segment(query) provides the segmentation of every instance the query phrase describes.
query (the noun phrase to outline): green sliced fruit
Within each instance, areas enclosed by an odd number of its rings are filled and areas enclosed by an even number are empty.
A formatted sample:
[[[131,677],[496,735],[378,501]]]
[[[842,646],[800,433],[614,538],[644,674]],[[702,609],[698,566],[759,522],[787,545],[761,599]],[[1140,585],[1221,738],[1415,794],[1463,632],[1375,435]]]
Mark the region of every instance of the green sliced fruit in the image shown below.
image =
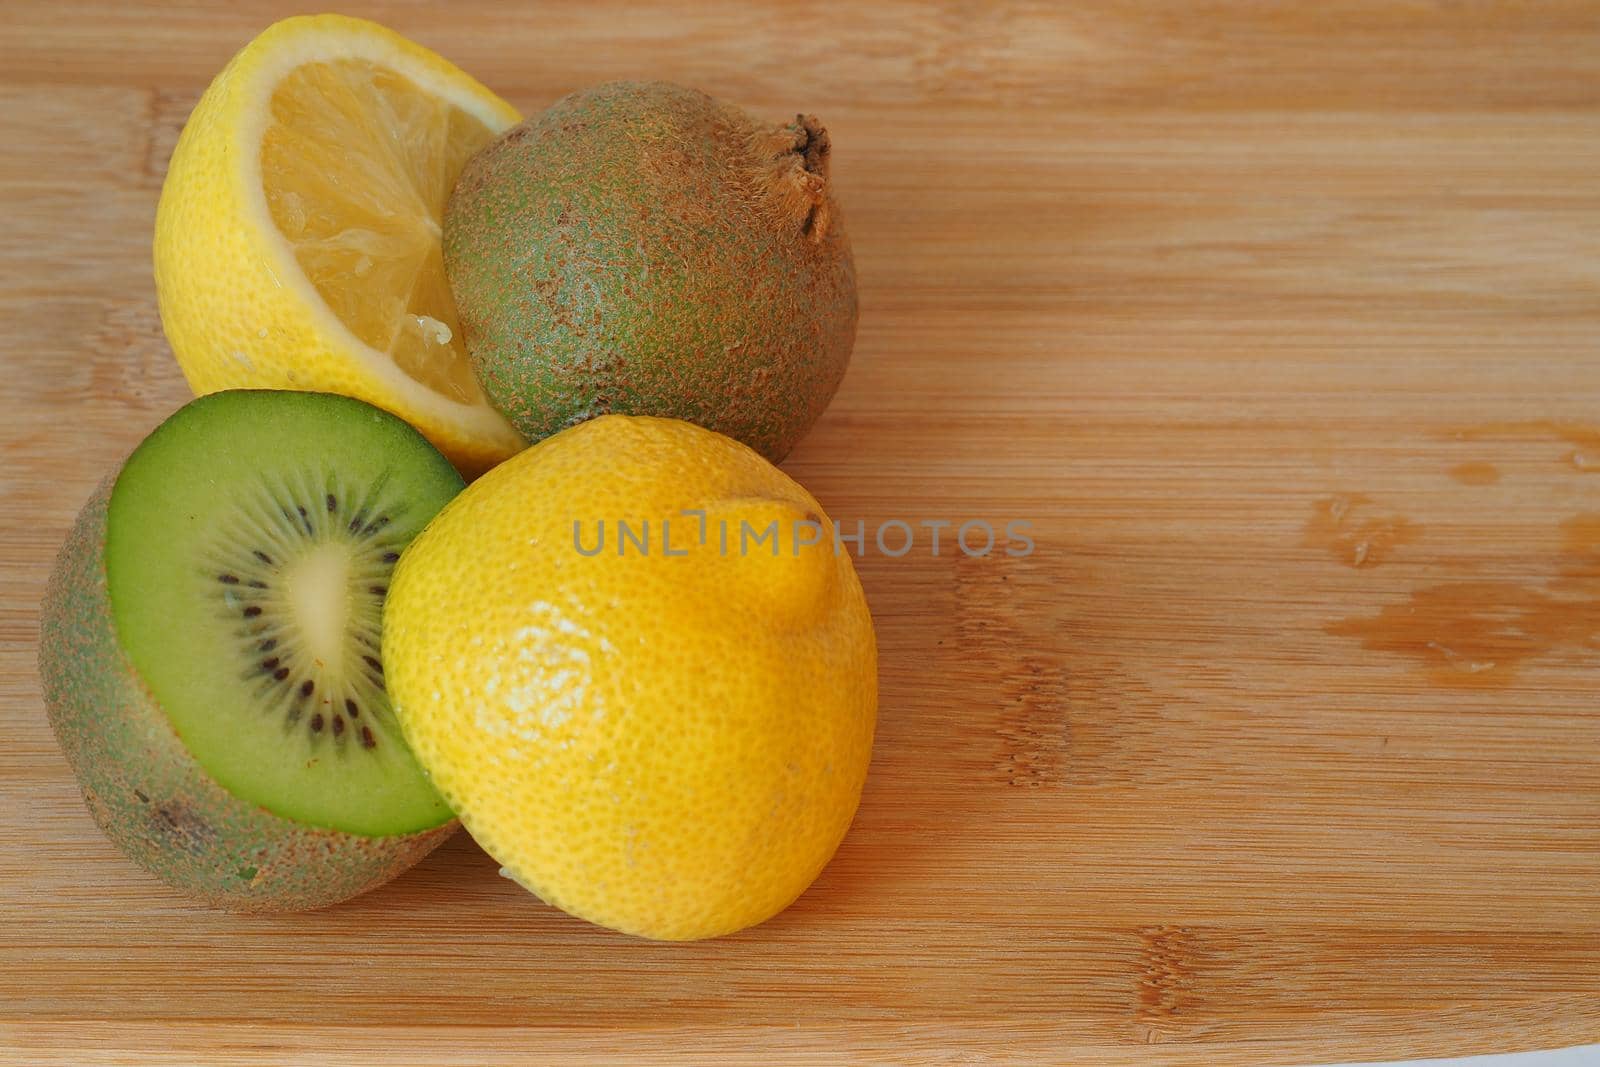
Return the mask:
[[[41,671],[50,718],[97,821],[125,852],[168,882],[220,905],[258,910],[314,907],[351,896],[404,870],[454,830],[454,818],[404,744],[389,707],[381,662],[381,614],[390,572],[404,547],[463,485],[453,467],[410,426],[375,407],[344,397],[303,392],[231,391],[196,399],[162,424],[87,504],[57,562],[41,613]]]

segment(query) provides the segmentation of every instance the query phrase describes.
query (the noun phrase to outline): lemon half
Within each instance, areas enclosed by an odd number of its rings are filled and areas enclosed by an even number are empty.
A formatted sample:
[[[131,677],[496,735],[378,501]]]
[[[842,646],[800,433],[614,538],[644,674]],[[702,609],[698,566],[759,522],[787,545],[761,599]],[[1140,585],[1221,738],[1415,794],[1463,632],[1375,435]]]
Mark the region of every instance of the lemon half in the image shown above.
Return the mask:
[[[338,15],[291,17],[270,27],[238,53],[208,88],[183,130],[169,167],[157,213],[154,266],[163,327],[186,377],[197,394],[232,388],[289,388],[346,393],[383,407],[415,425],[470,476],[523,448],[523,439],[489,404],[471,372],[444,272],[439,240],[445,203],[465,160],[521,117],[511,106],[441,57],[374,23]]]

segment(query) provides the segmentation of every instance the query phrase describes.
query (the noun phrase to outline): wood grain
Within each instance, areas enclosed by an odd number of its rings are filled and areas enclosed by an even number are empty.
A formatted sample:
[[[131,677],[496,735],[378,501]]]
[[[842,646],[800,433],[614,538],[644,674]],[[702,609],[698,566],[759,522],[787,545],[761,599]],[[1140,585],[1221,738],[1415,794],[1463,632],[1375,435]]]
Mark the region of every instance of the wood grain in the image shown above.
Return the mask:
[[[1151,2],[694,5],[672,10],[594,0],[508,9],[489,3],[351,5],[452,56],[527,111],[606,77],[673,77],[774,114],[813,109],[828,122],[863,288],[860,342],[844,391],[786,466],[841,519],[1030,519],[1038,550],[1027,559],[871,555],[859,563],[881,634],[882,716],[873,772],[855,829],[816,887],[772,923],[711,944],[657,945],[606,934],[538,905],[462,837],[393,886],[316,916],[244,919],[189,907],[133,869],[96,834],[43,721],[33,667],[37,602],[54,548],[95,481],[187,394],[160,334],[149,270],[150,225],[166,157],[190,105],[229,53],[278,14],[273,5],[9,4],[0,14],[0,313],[5,323],[0,542],[0,1061],[22,1063],[930,1062],[1285,1063],[1551,1046],[1600,1040],[1600,719],[1594,698],[1600,579],[1600,4],[1347,0],[1311,5]]]

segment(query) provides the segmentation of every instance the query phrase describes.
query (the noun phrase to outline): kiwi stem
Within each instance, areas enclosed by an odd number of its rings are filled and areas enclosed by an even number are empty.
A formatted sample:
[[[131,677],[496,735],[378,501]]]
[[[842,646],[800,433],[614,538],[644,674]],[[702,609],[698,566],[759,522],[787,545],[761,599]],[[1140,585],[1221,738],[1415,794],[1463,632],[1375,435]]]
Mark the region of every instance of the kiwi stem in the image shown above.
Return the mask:
[[[769,198],[776,206],[784,225],[795,227],[803,236],[818,244],[826,237],[831,220],[831,201],[828,194],[828,174],[831,143],[827,131],[815,116],[798,114],[793,121],[765,131],[759,145],[764,185]]]

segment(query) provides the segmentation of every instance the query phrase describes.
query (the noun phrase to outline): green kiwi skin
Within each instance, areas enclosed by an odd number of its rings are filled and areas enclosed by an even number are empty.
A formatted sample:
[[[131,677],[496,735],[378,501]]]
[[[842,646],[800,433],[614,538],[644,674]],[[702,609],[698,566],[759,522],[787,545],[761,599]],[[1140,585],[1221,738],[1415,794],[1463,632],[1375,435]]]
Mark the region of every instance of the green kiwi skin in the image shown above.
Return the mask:
[[[238,798],[213,781],[185,747],[118,643],[108,592],[104,558],[107,506],[115,479],[107,479],[84,506],[60,552],[41,607],[39,667],[48,719],[97,824],[124,853],[162,881],[208,904],[231,910],[253,912],[310,910],[346,900],[395,878],[449,838],[459,826],[455,821],[415,833],[386,837],[368,837],[295,823]]]

